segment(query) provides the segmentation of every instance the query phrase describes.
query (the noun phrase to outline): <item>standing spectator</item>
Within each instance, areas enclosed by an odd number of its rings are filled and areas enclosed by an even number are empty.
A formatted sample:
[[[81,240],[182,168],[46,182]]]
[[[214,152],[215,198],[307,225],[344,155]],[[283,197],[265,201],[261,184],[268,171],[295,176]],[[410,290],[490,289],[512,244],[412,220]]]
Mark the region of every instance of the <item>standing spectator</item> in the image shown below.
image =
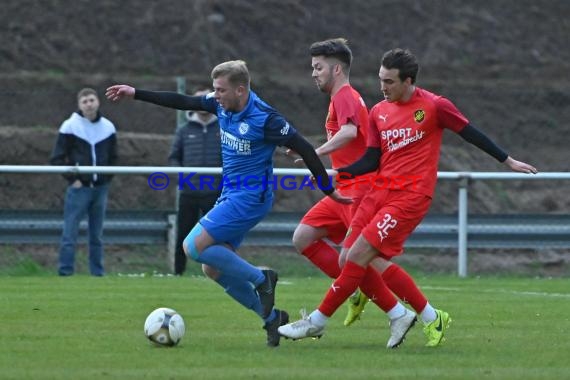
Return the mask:
[[[64,223],[59,254],[59,264],[58,275],[63,276],[69,276],[74,274],[75,252],[80,222],[87,214],[89,229],[89,269],[92,276],[104,276],[103,259],[103,223],[105,216],[109,184],[113,176],[97,174],[64,174],[64,178],[70,183],[66,191],[64,205]],[[99,113],[100,102],[96,91],[91,88],[84,88],[78,92],[77,98],[79,110],[75,112],[66,120],[62,123],[50,161],[50,165],[101,166],[110,166],[115,164],[117,160],[116,130],[114,124]]]
[[[189,111],[187,114],[188,122],[176,131],[168,159],[171,166],[186,167],[222,167],[221,154],[220,133],[217,116],[206,111]],[[174,270],[176,275],[181,275],[186,271],[187,257],[183,249],[183,241],[202,216],[212,208],[220,194],[221,175],[209,176],[194,175],[190,180],[194,188],[185,185],[178,195],[177,233],[174,263]],[[192,94],[199,97],[207,94],[212,91],[207,88],[200,88]],[[202,177],[206,177],[214,181],[207,181]]]

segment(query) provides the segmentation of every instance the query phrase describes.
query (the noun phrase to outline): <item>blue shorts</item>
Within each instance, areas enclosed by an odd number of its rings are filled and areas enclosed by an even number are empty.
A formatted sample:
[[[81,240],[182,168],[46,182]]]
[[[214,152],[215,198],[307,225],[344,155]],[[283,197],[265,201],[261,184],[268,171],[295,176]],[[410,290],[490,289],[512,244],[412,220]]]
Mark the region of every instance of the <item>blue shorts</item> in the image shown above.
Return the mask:
[[[273,201],[273,197],[268,196],[264,201],[260,201],[259,195],[250,193],[233,193],[226,196],[222,195],[211,210],[198,221],[217,243],[226,243],[237,249],[241,244],[247,232],[257,224],[268,214],[271,209]]]

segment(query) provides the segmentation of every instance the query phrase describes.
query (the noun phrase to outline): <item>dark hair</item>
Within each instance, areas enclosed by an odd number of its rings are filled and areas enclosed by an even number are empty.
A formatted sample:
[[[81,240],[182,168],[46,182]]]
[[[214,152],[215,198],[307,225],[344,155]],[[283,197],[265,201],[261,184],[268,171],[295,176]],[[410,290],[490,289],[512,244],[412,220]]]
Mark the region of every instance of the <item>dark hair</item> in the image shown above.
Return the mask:
[[[405,50],[398,48],[387,51],[382,57],[381,64],[386,69],[399,69],[399,77],[402,82],[407,78],[411,78],[411,83],[414,84],[419,70],[419,65],[417,59],[409,50]]]
[[[312,57],[319,56],[331,57],[336,59],[340,61],[343,65],[346,70],[350,69],[351,64],[352,60],[352,52],[347,43],[347,40],[343,38],[333,38],[335,39],[330,39],[313,43],[310,47],[310,53]]]

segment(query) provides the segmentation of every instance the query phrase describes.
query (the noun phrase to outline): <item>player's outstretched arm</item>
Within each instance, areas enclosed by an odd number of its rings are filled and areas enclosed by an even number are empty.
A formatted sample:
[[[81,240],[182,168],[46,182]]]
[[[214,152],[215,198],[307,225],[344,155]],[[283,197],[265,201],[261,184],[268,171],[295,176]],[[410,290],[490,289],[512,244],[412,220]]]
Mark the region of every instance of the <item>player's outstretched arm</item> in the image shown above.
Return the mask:
[[[135,88],[127,85],[113,85],[106,89],[105,95],[109,100],[114,101],[118,101],[122,99],[133,99],[135,94]]]
[[[152,91],[139,89],[126,85],[113,85],[107,89],[105,94],[108,99],[112,101],[118,101],[122,99],[135,99],[141,101],[147,102],[166,107],[181,110],[206,111],[212,113],[216,113],[215,105],[211,104],[206,109],[202,102],[203,96],[193,96],[182,94],[176,92],[162,91]]]
[[[476,146],[487,153],[506,165],[513,171],[531,174],[537,174],[537,169],[531,165],[520,161],[515,160],[511,157],[502,149],[497,145],[487,136],[481,131],[472,125],[468,123],[460,133],[458,134],[468,142]]]
[[[520,172],[530,174],[535,174],[539,171],[533,166],[524,162],[518,161],[509,156],[504,162],[505,166],[506,165],[512,170],[516,172]]]

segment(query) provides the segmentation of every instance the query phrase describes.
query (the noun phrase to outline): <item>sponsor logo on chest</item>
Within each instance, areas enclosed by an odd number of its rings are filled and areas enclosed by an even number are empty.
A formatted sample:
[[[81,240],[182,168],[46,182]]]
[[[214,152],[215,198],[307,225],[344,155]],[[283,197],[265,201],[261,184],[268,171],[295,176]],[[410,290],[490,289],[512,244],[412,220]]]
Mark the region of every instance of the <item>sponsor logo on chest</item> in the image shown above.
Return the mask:
[[[228,147],[233,150],[240,155],[251,155],[251,141],[243,138],[239,138],[226,131],[221,130],[221,134],[220,139],[222,144]],[[246,125],[248,124],[242,123]]]
[[[411,127],[397,127],[398,124],[405,124],[403,123],[388,123],[388,114],[382,114],[378,115],[379,119],[383,121],[387,126],[387,128],[380,131],[381,139],[386,142],[389,151],[393,152],[421,139],[425,136],[426,132],[420,128],[420,124],[422,124],[426,117],[425,110],[419,109],[414,111],[412,117],[413,121]],[[409,125],[408,122],[404,123]]]

